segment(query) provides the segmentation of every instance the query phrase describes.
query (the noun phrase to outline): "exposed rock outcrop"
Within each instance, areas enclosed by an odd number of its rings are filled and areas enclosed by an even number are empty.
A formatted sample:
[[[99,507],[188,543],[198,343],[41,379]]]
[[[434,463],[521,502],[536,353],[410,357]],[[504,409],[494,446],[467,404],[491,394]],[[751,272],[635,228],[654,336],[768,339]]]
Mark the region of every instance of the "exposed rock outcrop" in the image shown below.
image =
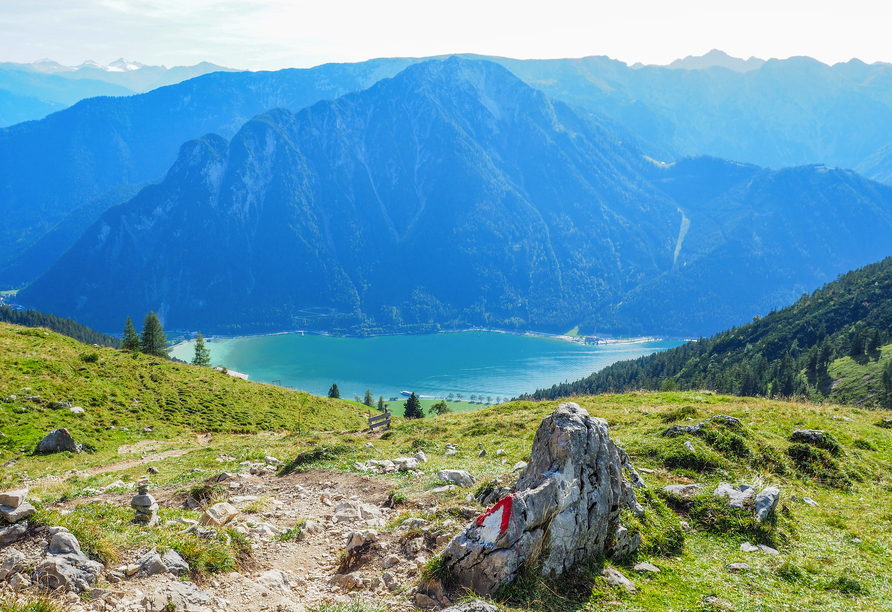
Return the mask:
[[[81,445],[76,442],[67,429],[56,429],[45,436],[37,445],[36,452],[40,454],[47,454],[67,451],[77,453],[81,451]]]
[[[632,487],[623,474],[624,453],[610,440],[607,421],[590,415],[575,403],[565,403],[543,420],[536,432],[530,463],[522,472],[513,492],[471,523],[449,543],[444,552],[449,568],[459,584],[484,595],[492,594],[502,585],[514,579],[521,563],[535,563],[546,576],[560,574],[590,557],[610,552],[621,529],[619,512],[623,508],[641,510]],[[635,552],[624,546],[624,554]]]
[[[59,532],[52,536],[48,550],[48,556],[36,567],[35,576],[38,583],[50,589],[65,588],[80,592],[85,590],[95,583],[105,567],[101,564],[91,560],[82,552],[78,540],[69,532]]]

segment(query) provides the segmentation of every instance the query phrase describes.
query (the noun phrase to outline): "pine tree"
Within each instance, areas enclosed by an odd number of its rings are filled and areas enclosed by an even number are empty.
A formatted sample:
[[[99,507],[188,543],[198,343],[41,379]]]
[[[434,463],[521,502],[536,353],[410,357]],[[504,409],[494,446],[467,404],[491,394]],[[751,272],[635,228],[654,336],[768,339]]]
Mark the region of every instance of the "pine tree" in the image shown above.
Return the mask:
[[[375,406],[374,405],[374,401],[373,396],[370,390],[367,389],[364,396],[363,403],[365,405],[369,407]]]
[[[128,316],[126,320],[122,340],[121,349],[126,351],[135,352],[140,351],[140,338],[133,325],[131,318]]]
[[[333,383],[328,393],[328,397],[334,399],[339,399],[340,397],[340,393],[338,387],[336,383]]]
[[[379,411],[384,412],[386,408],[386,406],[384,402],[383,396],[379,396],[379,398],[377,406]]]
[[[140,349],[143,353],[154,356],[167,358],[169,349],[167,345],[167,339],[162,326],[155,312],[152,311],[146,315],[144,322],[143,331],[140,340]]]
[[[199,331],[197,335],[194,347],[194,356],[192,362],[193,365],[204,367],[208,367],[211,365],[210,350],[206,347],[202,333]]]
[[[424,414],[419,401],[415,394],[413,392],[404,404],[404,416],[408,419],[424,418]]]

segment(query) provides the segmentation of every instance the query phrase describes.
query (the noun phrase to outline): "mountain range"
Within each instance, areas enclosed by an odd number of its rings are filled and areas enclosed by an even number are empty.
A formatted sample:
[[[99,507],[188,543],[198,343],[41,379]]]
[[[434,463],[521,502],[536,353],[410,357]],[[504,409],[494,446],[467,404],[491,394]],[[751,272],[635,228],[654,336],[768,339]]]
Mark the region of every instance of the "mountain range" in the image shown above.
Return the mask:
[[[169,69],[163,66],[150,66],[120,59],[105,66],[89,60],[78,66],[64,66],[56,62],[46,59],[28,64],[5,62],[0,64],[0,128],[27,121],[42,119],[51,113],[72,105],[83,99],[99,96],[128,96],[184,81],[207,73],[233,70],[205,62],[192,66],[179,66]]]
[[[433,324],[445,326],[487,325],[558,330],[581,324],[581,330],[694,334],[725,327],[787,303],[842,271],[878,260],[889,253],[883,237],[892,234],[892,189],[851,172],[815,165],[775,171],[709,157],[656,163],[614,122],[547,97],[493,62],[454,57],[415,64],[369,88],[293,112],[280,108],[250,119],[229,140],[216,133],[184,144],[163,182],[108,210],[44,275],[18,294],[22,303],[108,331],[117,329],[126,316],[154,308],[170,327],[235,331],[317,326],[360,333],[426,330]]]

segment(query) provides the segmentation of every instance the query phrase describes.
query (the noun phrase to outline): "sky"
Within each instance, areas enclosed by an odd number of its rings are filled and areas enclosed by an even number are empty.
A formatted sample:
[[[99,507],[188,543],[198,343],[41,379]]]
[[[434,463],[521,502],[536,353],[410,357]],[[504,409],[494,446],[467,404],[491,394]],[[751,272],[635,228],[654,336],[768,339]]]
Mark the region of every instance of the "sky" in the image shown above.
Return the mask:
[[[70,66],[90,59],[105,65],[121,57],[146,64],[189,65],[204,61],[235,68],[266,70],[399,56],[419,57],[455,53],[475,53],[526,59],[604,55],[630,63],[667,64],[677,58],[703,54],[716,47],[736,57],[784,58],[803,54],[830,64],[856,57],[867,62],[892,61],[892,38],[888,33],[892,2],[867,1],[715,0],[537,0],[452,0],[436,3],[425,0],[45,0],[0,0],[0,61],[27,62],[48,58]]]

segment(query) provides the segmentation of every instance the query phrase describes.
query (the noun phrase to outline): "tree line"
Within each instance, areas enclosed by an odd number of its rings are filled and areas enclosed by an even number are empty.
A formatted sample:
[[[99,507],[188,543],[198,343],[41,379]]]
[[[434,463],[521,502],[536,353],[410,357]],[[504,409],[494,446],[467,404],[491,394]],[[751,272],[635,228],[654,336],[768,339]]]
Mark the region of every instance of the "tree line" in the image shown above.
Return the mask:
[[[0,308],[0,321],[12,324],[28,327],[42,327],[69,337],[86,344],[94,344],[118,349],[121,343],[115,338],[96,331],[71,319],[59,317],[33,310],[16,310],[3,304]]]
[[[762,317],[755,317],[751,323],[659,353],[614,364],[584,379],[536,391],[522,398],[536,400],[637,390],[712,390],[720,393],[744,396],[821,399],[831,394],[833,385],[828,369],[834,360],[847,356],[864,366],[882,359],[881,348],[892,341],[892,257],[845,274],[810,295],[804,294],[795,304]],[[867,388],[869,396],[859,399],[892,409],[892,359],[887,358],[877,382]]]

